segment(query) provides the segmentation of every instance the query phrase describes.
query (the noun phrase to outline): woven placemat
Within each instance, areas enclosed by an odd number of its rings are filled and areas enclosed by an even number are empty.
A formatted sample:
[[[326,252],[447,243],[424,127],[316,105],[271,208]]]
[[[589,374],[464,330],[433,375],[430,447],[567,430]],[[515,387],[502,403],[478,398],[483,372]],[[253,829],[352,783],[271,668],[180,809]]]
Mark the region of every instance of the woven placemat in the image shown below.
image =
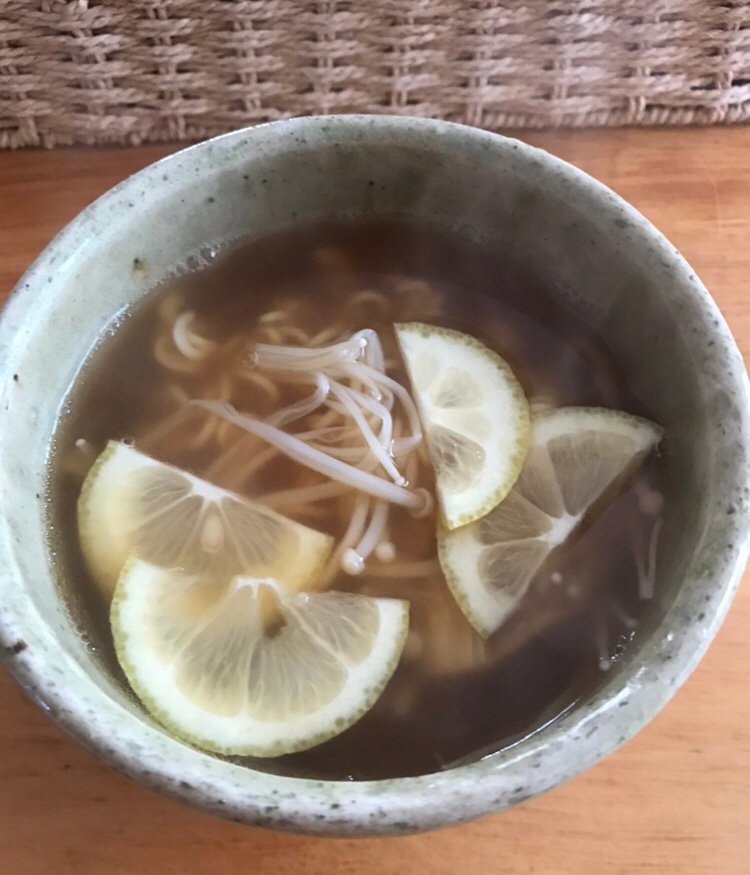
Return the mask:
[[[438,117],[493,129],[516,127],[728,123],[750,118],[750,3],[727,0],[475,0],[145,0],[0,0],[0,147],[69,144],[132,144],[148,141],[200,139],[249,124],[309,113],[381,112]]]

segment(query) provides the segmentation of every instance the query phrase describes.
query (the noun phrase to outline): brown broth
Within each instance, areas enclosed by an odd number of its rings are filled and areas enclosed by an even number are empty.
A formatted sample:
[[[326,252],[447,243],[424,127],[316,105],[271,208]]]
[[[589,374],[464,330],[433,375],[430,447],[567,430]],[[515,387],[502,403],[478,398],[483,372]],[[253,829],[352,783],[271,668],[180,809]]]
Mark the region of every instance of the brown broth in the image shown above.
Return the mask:
[[[428,227],[389,221],[317,225],[231,246],[217,256],[168,280],[117,321],[120,326],[91,353],[63,407],[51,454],[50,531],[59,574],[72,613],[102,665],[126,686],[114,654],[106,611],[87,574],[78,544],[74,509],[86,467],[109,439],[133,439],[137,448],[202,476],[211,473],[217,450],[189,448],[190,426],[155,440],[148,435],[168,413],[170,402],[164,368],[156,362],[152,348],[159,331],[159,309],[174,294],[194,310],[207,335],[224,344],[239,332],[256,332],[260,316],[278,306],[278,300],[297,301],[297,321],[311,335],[338,321],[349,333],[364,327],[377,328],[394,356],[391,322],[412,318],[444,325],[473,334],[509,360],[529,396],[543,396],[558,405],[605,406],[647,416],[602,337],[562,306],[532,271],[485,246]],[[239,760],[266,771],[324,779],[368,779],[425,774],[497,752],[555,719],[603,680],[602,658],[617,662],[636,635],[645,602],[639,599],[636,553],[647,541],[654,521],[639,510],[637,491],[643,483],[656,490],[662,485],[661,462],[655,456],[604,510],[576,534],[542,570],[521,607],[484,646],[457,609],[440,574],[427,579],[404,580],[338,576],[332,588],[411,599],[414,634],[429,642],[420,654],[408,645],[400,665],[375,707],[345,733],[309,751],[270,760]],[[414,562],[435,557],[434,517],[419,522],[396,510],[392,527],[399,556]],[[284,458],[238,488],[229,473],[209,478],[251,496],[305,482],[306,473]],[[391,309],[345,313],[353,293],[370,288],[386,294]],[[302,523],[340,535],[347,519],[323,505],[324,515],[299,518]],[[261,415],[272,408],[253,388],[238,388],[231,400]],[[222,366],[218,364],[194,390],[200,397],[218,389]],[[425,282],[442,297],[441,309],[423,287],[403,282],[403,276]],[[91,451],[84,459],[74,443],[84,437]],[[275,403],[278,407],[297,396],[288,390]],[[419,476],[430,478],[426,465]]]

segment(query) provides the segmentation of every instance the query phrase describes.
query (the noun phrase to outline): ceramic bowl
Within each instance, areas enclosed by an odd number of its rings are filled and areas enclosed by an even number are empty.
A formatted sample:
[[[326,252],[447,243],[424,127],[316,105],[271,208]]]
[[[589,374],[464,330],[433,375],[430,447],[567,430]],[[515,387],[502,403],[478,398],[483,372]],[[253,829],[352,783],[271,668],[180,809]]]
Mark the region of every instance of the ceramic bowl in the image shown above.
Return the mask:
[[[729,331],[708,293],[675,248],[632,207],[576,168],[523,143],[470,128],[427,120],[351,116],[293,120],[239,131],[182,151],[125,180],[86,209],[55,238],[24,276],[0,317],[0,644],[8,668],[36,702],[76,739],[135,780],[214,814],[251,824],[299,832],[335,835],[400,834],[446,826],[518,804],[581,772],[623,743],[660,710],[698,662],[725,614],[745,563],[748,543],[748,397],[746,371]],[[558,720],[505,751],[469,765],[421,777],[369,782],[326,782],[274,776],[214,758],[174,740],[149,718],[95,663],[61,598],[45,534],[46,455],[63,397],[92,345],[126,307],[203,246],[282,229],[301,221],[394,214],[429,220],[497,244],[533,266],[569,308],[603,331],[631,377],[631,388],[667,429],[669,437],[667,506],[655,603],[633,647],[594,691]]]

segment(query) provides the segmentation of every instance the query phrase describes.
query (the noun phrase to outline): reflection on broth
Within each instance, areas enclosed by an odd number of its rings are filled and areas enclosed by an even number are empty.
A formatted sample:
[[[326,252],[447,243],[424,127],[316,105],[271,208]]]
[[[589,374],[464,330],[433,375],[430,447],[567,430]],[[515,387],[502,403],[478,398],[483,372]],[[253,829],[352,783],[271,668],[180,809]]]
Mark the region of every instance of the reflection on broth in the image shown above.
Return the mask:
[[[75,507],[85,477],[109,440],[116,440],[335,539],[334,548],[313,588],[409,601],[409,630],[397,668],[374,705],[350,729],[310,749],[268,759],[240,758],[253,768],[324,779],[369,779],[429,773],[497,752],[553,720],[594,688],[632,644],[655,584],[658,540],[663,510],[661,460],[656,452],[547,559],[512,614],[486,639],[473,629],[446,584],[436,549],[435,473],[413,401],[393,386],[411,386],[393,327],[409,320],[450,328],[475,336],[509,363],[535,411],[564,406],[604,407],[646,416],[603,338],[561,306],[531,271],[479,244],[426,227],[391,221],[315,225],[236,245],[168,281],[148,295],[94,351],[73,387],[53,442],[50,523],[59,570],[73,614],[104,667],[127,686],[114,652],[106,602],[88,571],[79,547]],[[303,440],[315,458],[334,458],[344,466],[339,480],[293,458],[265,435],[249,431],[231,410]],[[351,469],[382,478],[394,499],[379,498],[346,481]],[[341,364],[360,337],[369,342],[363,368]],[[388,429],[388,452],[380,460],[357,417],[377,435]],[[204,524],[200,536],[220,549],[222,532]],[[262,609],[283,627],[272,597]],[[300,348],[318,353],[289,364]],[[364,407],[350,410],[351,398]]]

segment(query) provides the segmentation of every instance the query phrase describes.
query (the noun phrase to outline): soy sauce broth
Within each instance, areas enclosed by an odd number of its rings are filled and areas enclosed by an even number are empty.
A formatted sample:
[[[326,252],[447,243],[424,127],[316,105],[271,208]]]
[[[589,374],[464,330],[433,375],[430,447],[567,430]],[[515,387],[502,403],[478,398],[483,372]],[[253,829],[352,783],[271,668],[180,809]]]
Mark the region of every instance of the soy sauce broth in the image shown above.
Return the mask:
[[[192,450],[178,435],[148,443],[162,417],[170,376],[153,355],[165,301],[176,299],[194,311],[216,341],[228,343],[237,332],[250,331],[281,301],[297,301],[299,324],[310,336],[343,319],[350,332],[369,326],[389,335],[393,321],[420,320],[468,332],[508,360],[529,397],[556,405],[602,406],[654,418],[629,389],[627,376],[602,337],[563,306],[530,268],[488,247],[434,228],[395,221],[308,225],[263,239],[240,242],[218,253],[208,251],[151,293],[119,321],[88,358],[64,405],[51,451],[49,523],[58,576],[74,620],[83,630],[97,659],[124,687],[128,686],[114,656],[106,609],[87,574],[78,543],[75,507],[89,463],[110,439],[128,439],[153,456],[203,476],[215,461],[211,452]],[[483,647],[454,603],[440,572],[415,580],[338,576],[332,588],[412,600],[412,628],[433,639],[421,651],[408,643],[400,664],[379,701],[358,723],[337,737],[310,750],[269,760],[248,758],[238,760],[254,768],[301,777],[360,780],[426,774],[493,754],[548,724],[593,690],[633,644],[648,601],[639,590],[639,572],[655,523],[653,508],[645,507],[643,496],[660,492],[663,480],[662,460],[655,454],[602,512],[588,522],[546,563],[519,609]],[[427,562],[435,557],[434,518],[416,523],[403,514],[393,524],[400,558]],[[347,314],[347,301],[365,289],[385,295],[390,307]],[[264,474],[268,483],[294,482],[296,464],[284,459]],[[342,521],[333,515],[299,521],[340,535]],[[253,498],[257,482],[240,491]],[[80,440],[86,440],[89,453],[81,457]]]

